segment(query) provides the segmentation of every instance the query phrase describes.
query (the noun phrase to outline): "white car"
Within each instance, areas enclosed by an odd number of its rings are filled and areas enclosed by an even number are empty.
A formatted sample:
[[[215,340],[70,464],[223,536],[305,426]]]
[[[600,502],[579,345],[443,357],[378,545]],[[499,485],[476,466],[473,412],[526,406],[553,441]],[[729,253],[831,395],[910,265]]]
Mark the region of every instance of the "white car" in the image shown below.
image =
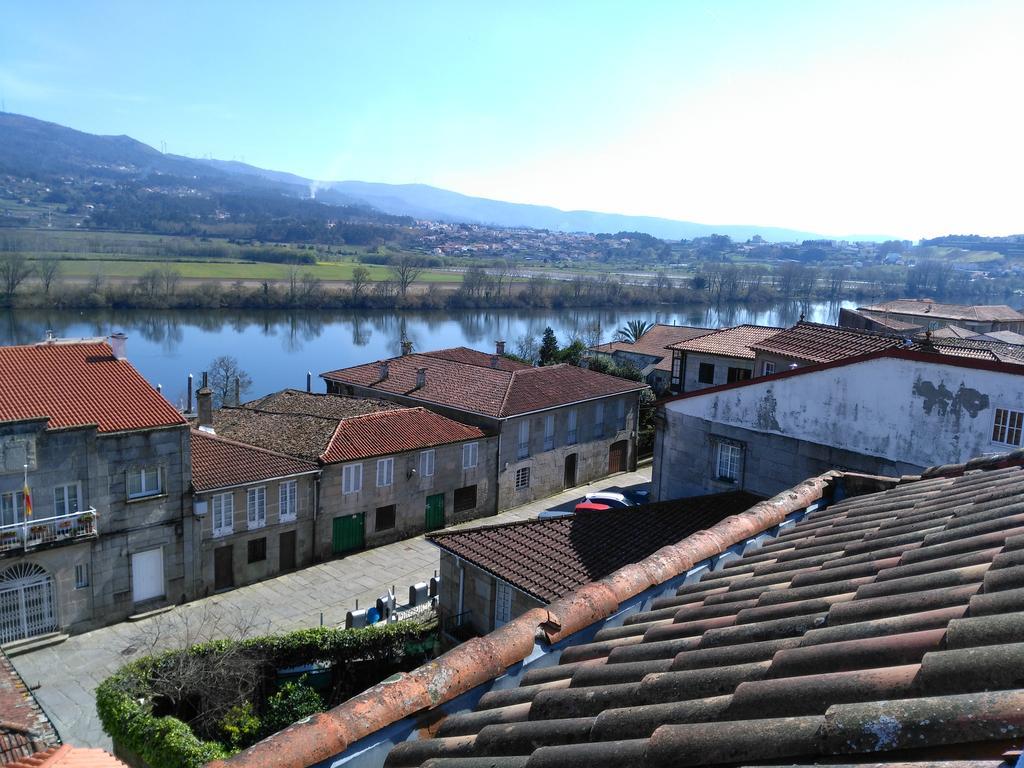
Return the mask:
[[[634,502],[621,493],[613,492],[592,492],[586,494],[585,501],[590,503],[606,505],[610,508],[619,508],[637,506]]]

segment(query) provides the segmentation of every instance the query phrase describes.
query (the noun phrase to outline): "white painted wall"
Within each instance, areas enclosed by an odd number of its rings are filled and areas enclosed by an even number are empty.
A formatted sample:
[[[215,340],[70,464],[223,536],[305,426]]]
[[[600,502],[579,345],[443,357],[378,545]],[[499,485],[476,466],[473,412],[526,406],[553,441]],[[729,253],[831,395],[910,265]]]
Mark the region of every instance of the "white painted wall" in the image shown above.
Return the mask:
[[[752,371],[754,370],[754,359],[737,358],[714,355],[707,355],[696,353],[687,353],[685,358],[684,383],[684,391],[694,391],[728,383],[727,375],[729,367],[740,368]],[[713,385],[702,383],[698,379],[700,363],[709,363],[715,366]]]
[[[986,371],[944,364],[893,358],[883,358],[803,374],[780,380],[756,380],[746,386],[715,393],[703,394],[665,404],[667,415],[683,414],[766,433],[779,434],[811,442],[921,466],[964,461],[983,454],[1007,451],[1015,447],[992,442],[993,421],[996,407],[1024,411],[1024,365],[1020,374]]]

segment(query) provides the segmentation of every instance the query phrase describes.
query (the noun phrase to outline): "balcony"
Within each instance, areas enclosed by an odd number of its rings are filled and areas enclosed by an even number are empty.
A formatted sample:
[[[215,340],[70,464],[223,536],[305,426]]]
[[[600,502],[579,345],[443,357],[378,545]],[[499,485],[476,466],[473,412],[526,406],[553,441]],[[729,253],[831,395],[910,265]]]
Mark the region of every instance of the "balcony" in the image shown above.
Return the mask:
[[[70,543],[97,536],[97,511],[91,508],[74,514],[43,518],[34,517],[23,522],[0,526],[0,553],[16,551],[27,551],[43,545]]]

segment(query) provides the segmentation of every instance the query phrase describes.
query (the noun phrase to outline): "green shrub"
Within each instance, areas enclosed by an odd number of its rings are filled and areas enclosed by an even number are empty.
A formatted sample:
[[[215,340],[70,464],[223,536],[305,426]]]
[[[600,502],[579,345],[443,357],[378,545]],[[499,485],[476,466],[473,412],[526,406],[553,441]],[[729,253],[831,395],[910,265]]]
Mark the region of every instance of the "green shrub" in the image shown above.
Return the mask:
[[[281,689],[267,700],[263,719],[265,735],[269,735],[285,728],[299,720],[324,710],[324,701],[318,692],[305,683],[306,679],[305,675],[298,680],[284,684]]]
[[[257,740],[262,729],[262,725],[259,718],[255,714],[253,704],[248,701],[231,708],[221,723],[221,729],[224,733],[228,742],[233,750],[239,750],[248,747]]]

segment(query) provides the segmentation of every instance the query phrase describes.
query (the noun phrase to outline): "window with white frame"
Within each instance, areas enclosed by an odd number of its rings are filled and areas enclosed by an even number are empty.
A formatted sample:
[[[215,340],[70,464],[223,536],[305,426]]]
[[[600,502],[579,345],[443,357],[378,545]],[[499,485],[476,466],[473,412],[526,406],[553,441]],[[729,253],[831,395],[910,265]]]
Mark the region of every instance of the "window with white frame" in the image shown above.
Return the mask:
[[[362,485],[362,464],[348,464],[343,467],[342,490],[345,495],[360,492]]]
[[[717,479],[727,481],[737,482],[740,477],[740,465],[742,453],[740,446],[729,443],[722,442],[718,444],[717,453]]]
[[[604,436],[604,403],[598,403],[595,405],[594,418],[594,438],[600,438]]]
[[[150,466],[129,470],[127,474],[127,493],[129,500],[162,494],[161,472],[159,467]]]
[[[0,494],[0,525],[11,525],[24,522],[24,496],[22,491],[11,492]]]
[[[1024,424],[1024,412],[999,408],[995,408],[992,441],[1001,444],[1016,446],[1021,446],[1022,428]]]
[[[566,441],[569,446],[577,443],[577,427],[578,413],[575,409],[568,412],[567,436]]]
[[[283,522],[296,520],[297,514],[297,480],[283,481],[279,485],[279,521]]]
[[[495,605],[494,624],[495,628],[501,627],[510,621],[512,617],[512,588],[508,583],[498,579],[495,579]]]
[[[518,490],[529,488],[530,484],[530,467],[523,467],[515,471],[515,489]]]
[[[80,563],[75,565],[75,589],[82,589],[89,586],[89,563]]]
[[[67,485],[59,486],[54,489],[54,516],[63,516],[75,514],[80,511],[79,496],[79,487],[77,483]]]
[[[625,409],[625,401],[621,399],[616,402],[615,408],[616,410],[616,429],[619,431],[624,430],[626,426]]]
[[[544,450],[546,451],[554,449],[555,416],[550,414],[545,417],[544,428]]]
[[[476,468],[478,463],[478,442],[473,442],[464,444],[463,449],[463,470]]]
[[[250,529],[263,527],[266,523],[266,487],[248,488],[247,495],[247,515],[248,527]]]
[[[529,421],[525,419],[519,423],[518,429],[517,450],[517,458],[521,459],[529,456]]]
[[[216,537],[231,534],[233,531],[233,516],[234,512],[233,505],[234,497],[232,492],[217,494],[212,497],[210,504],[213,535]]]
[[[422,477],[431,477],[434,475],[435,459],[435,449],[430,449],[420,453],[419,465],[420,463],[419,472]]]
[[[387,458],[379,459],[376,464],[376,483],[377,487],[387,487],[392,485],[393,481],[394,460],[392,456]]]
[[[762,375],[766,376],[774,374],[776,371],[776,366],[775,362],[771,361],[763,361],[762,366]]]

